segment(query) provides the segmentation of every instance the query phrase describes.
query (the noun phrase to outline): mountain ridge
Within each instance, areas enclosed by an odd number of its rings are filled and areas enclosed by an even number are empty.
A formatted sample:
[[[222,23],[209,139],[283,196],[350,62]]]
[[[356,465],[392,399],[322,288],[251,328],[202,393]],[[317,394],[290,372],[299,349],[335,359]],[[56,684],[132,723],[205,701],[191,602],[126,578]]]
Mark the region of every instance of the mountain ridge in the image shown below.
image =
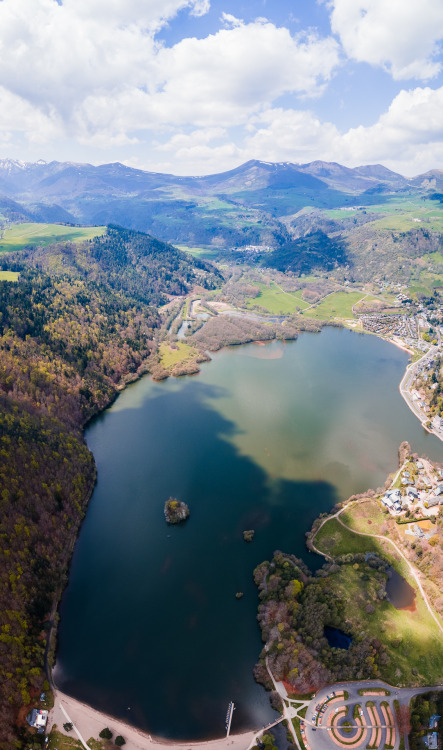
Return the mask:
[[[351,209],[357,205],[369,206],[387,202],[397,193],[411,191],[420,195],[443,189],[443,172],[436,170],[408,179],[379,164],[346,167],[337,163],[318,160],[304,164],[250,160],[228,171],[202,176],[184,176],[146,171],[115,162],[96,166],[86,163],[50,161],[26,162],[8,159],[0,159],[0,196],[15,202],[15,207],[0,202],[0,219],[8,220],[11,215],[18,216],[21,208],[24,216],[59,217],[51,219],[89,225],[116,224],[154,235],[164,241],[191,246],[240,247],[250,245],[279,246],[288,240],[285,219],[296,216],[304,207],[321,210],[342,208]]]

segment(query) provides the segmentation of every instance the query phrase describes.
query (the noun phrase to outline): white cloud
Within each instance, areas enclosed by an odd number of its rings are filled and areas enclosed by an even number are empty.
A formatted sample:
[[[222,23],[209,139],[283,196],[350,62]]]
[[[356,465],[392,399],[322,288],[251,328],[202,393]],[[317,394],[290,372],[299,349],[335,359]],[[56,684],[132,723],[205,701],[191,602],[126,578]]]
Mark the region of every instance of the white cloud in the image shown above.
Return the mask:
[[[57,136],[60,126],[57,115],[53,110],[49,111],[46,115],[27,101],[0,86],[0,138],[4,141],[11,142],[13,132],[24,134],[29,142],[38,144]]]
[[[245,151],[253,158],[272,161],[288,161],[296,163],[305,162],[325,157],[321,154],[331,154],[334,149],[334,144],[340,137],[338,129],[331,123],[323,123],[309,111],[303,111],[276,109],[270,109],[254,120],[249,129],[250,133],[245,142]]]
[[[172,161],[160,160],[156,162],[155,167],[156,171],[177,172],[177,167],[181,174],[190,174],[218,172],[228,166],[237,166],[243,159],[243,150],[230,140],[227,132],[224,128],[210,127],[195,130],[187,134],[180,133],[173,136],[166,142],[162,144],[156,144],[156,153],[172,154]]]
[[[332,122],[323,122],[310,111],[275,108],[271,108],[252,118],[246,128],[242,144],[238,146],[229,137],[229,133],[217,129],[197,130],[188,135],[175,135],[158,150],[171,154],[170,160],[157,163],[154,168],[184,174],[202,174],[231,168],[249,159],[303,163],[315,160],[336,161],[349,167],[380,163],[409,177],[443,165],[443,87],[436,89],[418,87],[409,91],[401,91],[394,99],[389,108],[373,125],[352,128],[342,134]]]
[[[244,22],[240,19],[231,14],[223,12],[221,18],[222,21],[225,27],[228,28],[236,27],[244,25]]]
[[[210,5],[209,0],[69,0],[63,0],[63,10],[86,21],[88,18],[100,23],[124,26],[137,25],[151,30],[159,28],[166,21],[174,17],[178,11],[186,8],[190,9],[191,14],[199,16],[208,12]],[[18,0],[13,0],[15,4]]]
[[[408,91],[403,90],[395,97],[387,112],[383,113],[375,124],[369,127],[361,127],[350,129],[341,139],[342,148],[346,159],[365,163],[369,161],[380,161],[388,165],[396,165],[395,169],[403,170],[410,175],[416,172],[422,172],[427,169],[441,165],[443,158],[443,122],[441,114],[443,110],[443,87],[436,89],[419,87]]]
[[[165,74],[164,88],[155,101],[167,110],[172,104],[180,121],[189,121],[190,114],[196,124],[204,124],[221,119],[225,123],[243,119],[245,115],[262,108],[286,92],[295,92],[305,95],[312,95],[318,92],[338,64],[338,46],[332,38],[320,39],[313,35],[293,37],[286,28],[279,28],[267,21],[257,21],[247,24],[238,24],[202,39],[186,38],[171,49],[163,49],[158,52],[157,62]],[[169,113],[166,119],[173,119]]]
[[[285,92],[309,95],[319,92],[338,64],[338,44],[333,38],[319,39],[314,35],[293,37],[286,28],[279,28],[262,18],[248,25],[228,15],[224,18],[229,26],[203,39],[187,38],[168,48],[156,40],[156,30],[183,7],[198,16],[209,9],[209,0],[67,0],[60,5],[56,0],[1,0],[0,5],[0,80],[6,90],[58,124],[60,136],[74,137],[78,142],[106,146],[133,142],[137,131],[188,124],[201,127],[241,123]]]
[[[358,61],[385,68],[396,80],[413,78],[427,80],[435,76],[441,69],[441,64],[433,58],[439,50],[438,44],[443,38],[443,3],[439,0],[331,0],[331,24],[333,32],[339,35],[343,47],[348,56]]]
[[[168,151],[176,153],[181,149],[190,149],[196,146],[206,145],[216,140],[226,137],[227,133],[226,129],[217,127],[195,130],[188,134],[182,133],[174,135],[170,140],[165,143],[157,145],[157,150],[162,151]]]

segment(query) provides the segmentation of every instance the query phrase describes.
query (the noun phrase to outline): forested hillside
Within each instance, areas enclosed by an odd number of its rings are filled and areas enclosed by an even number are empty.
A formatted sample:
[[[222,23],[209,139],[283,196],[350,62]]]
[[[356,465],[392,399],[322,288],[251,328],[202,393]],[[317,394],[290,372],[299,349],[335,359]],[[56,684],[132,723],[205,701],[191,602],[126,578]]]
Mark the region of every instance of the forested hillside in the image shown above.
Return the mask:
[[[389,656],[384,645],[367,631],[364,623],[365,611],[360,615],[360,601],[356,607],[356,612],[350,613],[345,608],[338,584],[342,569],[351,568],[358,577],[359,595],[373,613],[383,598],[386,584],[388,563],[375,555],[366,561],[365,554],[344,555],[333,564],[326,564],[313,576],[301,560],[276,551],[271,562],[266,561],[255,569],[254,578],[260,592],[260,602],[258,618],[266,646],[255,669],[256,679],[268,686],[269,678],[265,665],[265,655],[275,679],[286,681],[289,692],[304,694],[338,681],[361,680],[384,676],[384,668],[389,662]],[[325,635],[326,627],[336,628],[349,635],[350,643],[348,649],[331,647]]]
[[[196,283],[208,288],[213,288],[220,280],[220,275],[214,267],[204,261],[193,259],[173,246],[142,233],[110,225],[105,234],[76,246],[70,243],[61,243],[52,246],[50,250],[35,250],[26,253],[26,262],[51,274],[62,275],[70,278],[85,279],[106,285],[115,292],[121,292],[144,304],[161,305],[168,301],[167,295],[183,295]]]
[[[331,238],[322,231],[316,231],[295,239],[270,253],[263,255],[263,264],[283,272],[289,271],[298,274],[308,274],[316,270],[331,270],[337,266],[345,264],[347,259],[344,242],[340,237]]]
[[[19,283],[0,282],[0,478],[1,496],[0,537],[0,702],[2,718],[0,725],[0,748],[27,747],[25,727],[15,725],[19,708],[32,702],[42,689],[44,678],[44,659],[48,622],[54,598],[64,585],[67,562],[95,479],[94,461],[84,442],[81,430],[86,421],[109,403],[121,387],[146,369],[160,315],[154,305],[167,299],[166,295],[187,291],[196,283],[210,287],[215,277],[209,265],[191,260],[175,249],[146,236],[113,228],[104,237],[76,246],[68,243],[11,254],[1,260],[1,267],[20,271]]]

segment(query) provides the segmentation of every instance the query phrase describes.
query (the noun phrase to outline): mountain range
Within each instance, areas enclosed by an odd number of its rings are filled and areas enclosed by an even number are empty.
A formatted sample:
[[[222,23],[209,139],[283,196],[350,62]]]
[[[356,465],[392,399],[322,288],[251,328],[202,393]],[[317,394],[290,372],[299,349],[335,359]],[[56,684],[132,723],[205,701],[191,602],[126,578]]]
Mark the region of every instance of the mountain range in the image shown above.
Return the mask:
[[[443,190],[443,170],[435,169],[410,180],[378,164],[349,168],[336,163],[316,161],[307,164],[275,163],[252,160],[228,172],[198,177],[183,177],[139,170],[115,162],[98,166],[68,162],[39,162],[31,163],[3,158],[0,162],[0,215],[9,220],[28,220],[89,224],[103,224],[116,223],[126,227],[151,233],[161,239],[178,243],[223,246],[242,246],[253,243],[280,245],[288,240],[285,222],[306,207],[322,210],[359,205],[370,206],[390,200],[395,195]]]

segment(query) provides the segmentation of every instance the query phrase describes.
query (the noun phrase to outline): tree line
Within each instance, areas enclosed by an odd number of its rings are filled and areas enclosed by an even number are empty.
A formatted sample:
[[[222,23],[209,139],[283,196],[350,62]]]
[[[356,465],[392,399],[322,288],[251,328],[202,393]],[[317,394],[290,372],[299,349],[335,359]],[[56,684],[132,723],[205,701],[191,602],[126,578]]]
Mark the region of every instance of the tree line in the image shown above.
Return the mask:
[[[5,750],[30,746],[30,735],[22,718],[24,706],[31,706],[43,689],[45,650],[54,601],[66,584],[66,572],[75,539],[95,482],[95,462],[84,441],[82,429],[86,422],[111,402],[123,385],[149,368],[149,358],[161,320],[156,305],[174,294],[186,292],[196,283],[211,288],[217,275],[211,267],[147,236],[113,227],[101,238],[77,246],[65,242],[6,255],[0,261],[1,268],[20,272],[19,283],[0,282],[0,703],[2,718],[0,725],[0,749]]]

